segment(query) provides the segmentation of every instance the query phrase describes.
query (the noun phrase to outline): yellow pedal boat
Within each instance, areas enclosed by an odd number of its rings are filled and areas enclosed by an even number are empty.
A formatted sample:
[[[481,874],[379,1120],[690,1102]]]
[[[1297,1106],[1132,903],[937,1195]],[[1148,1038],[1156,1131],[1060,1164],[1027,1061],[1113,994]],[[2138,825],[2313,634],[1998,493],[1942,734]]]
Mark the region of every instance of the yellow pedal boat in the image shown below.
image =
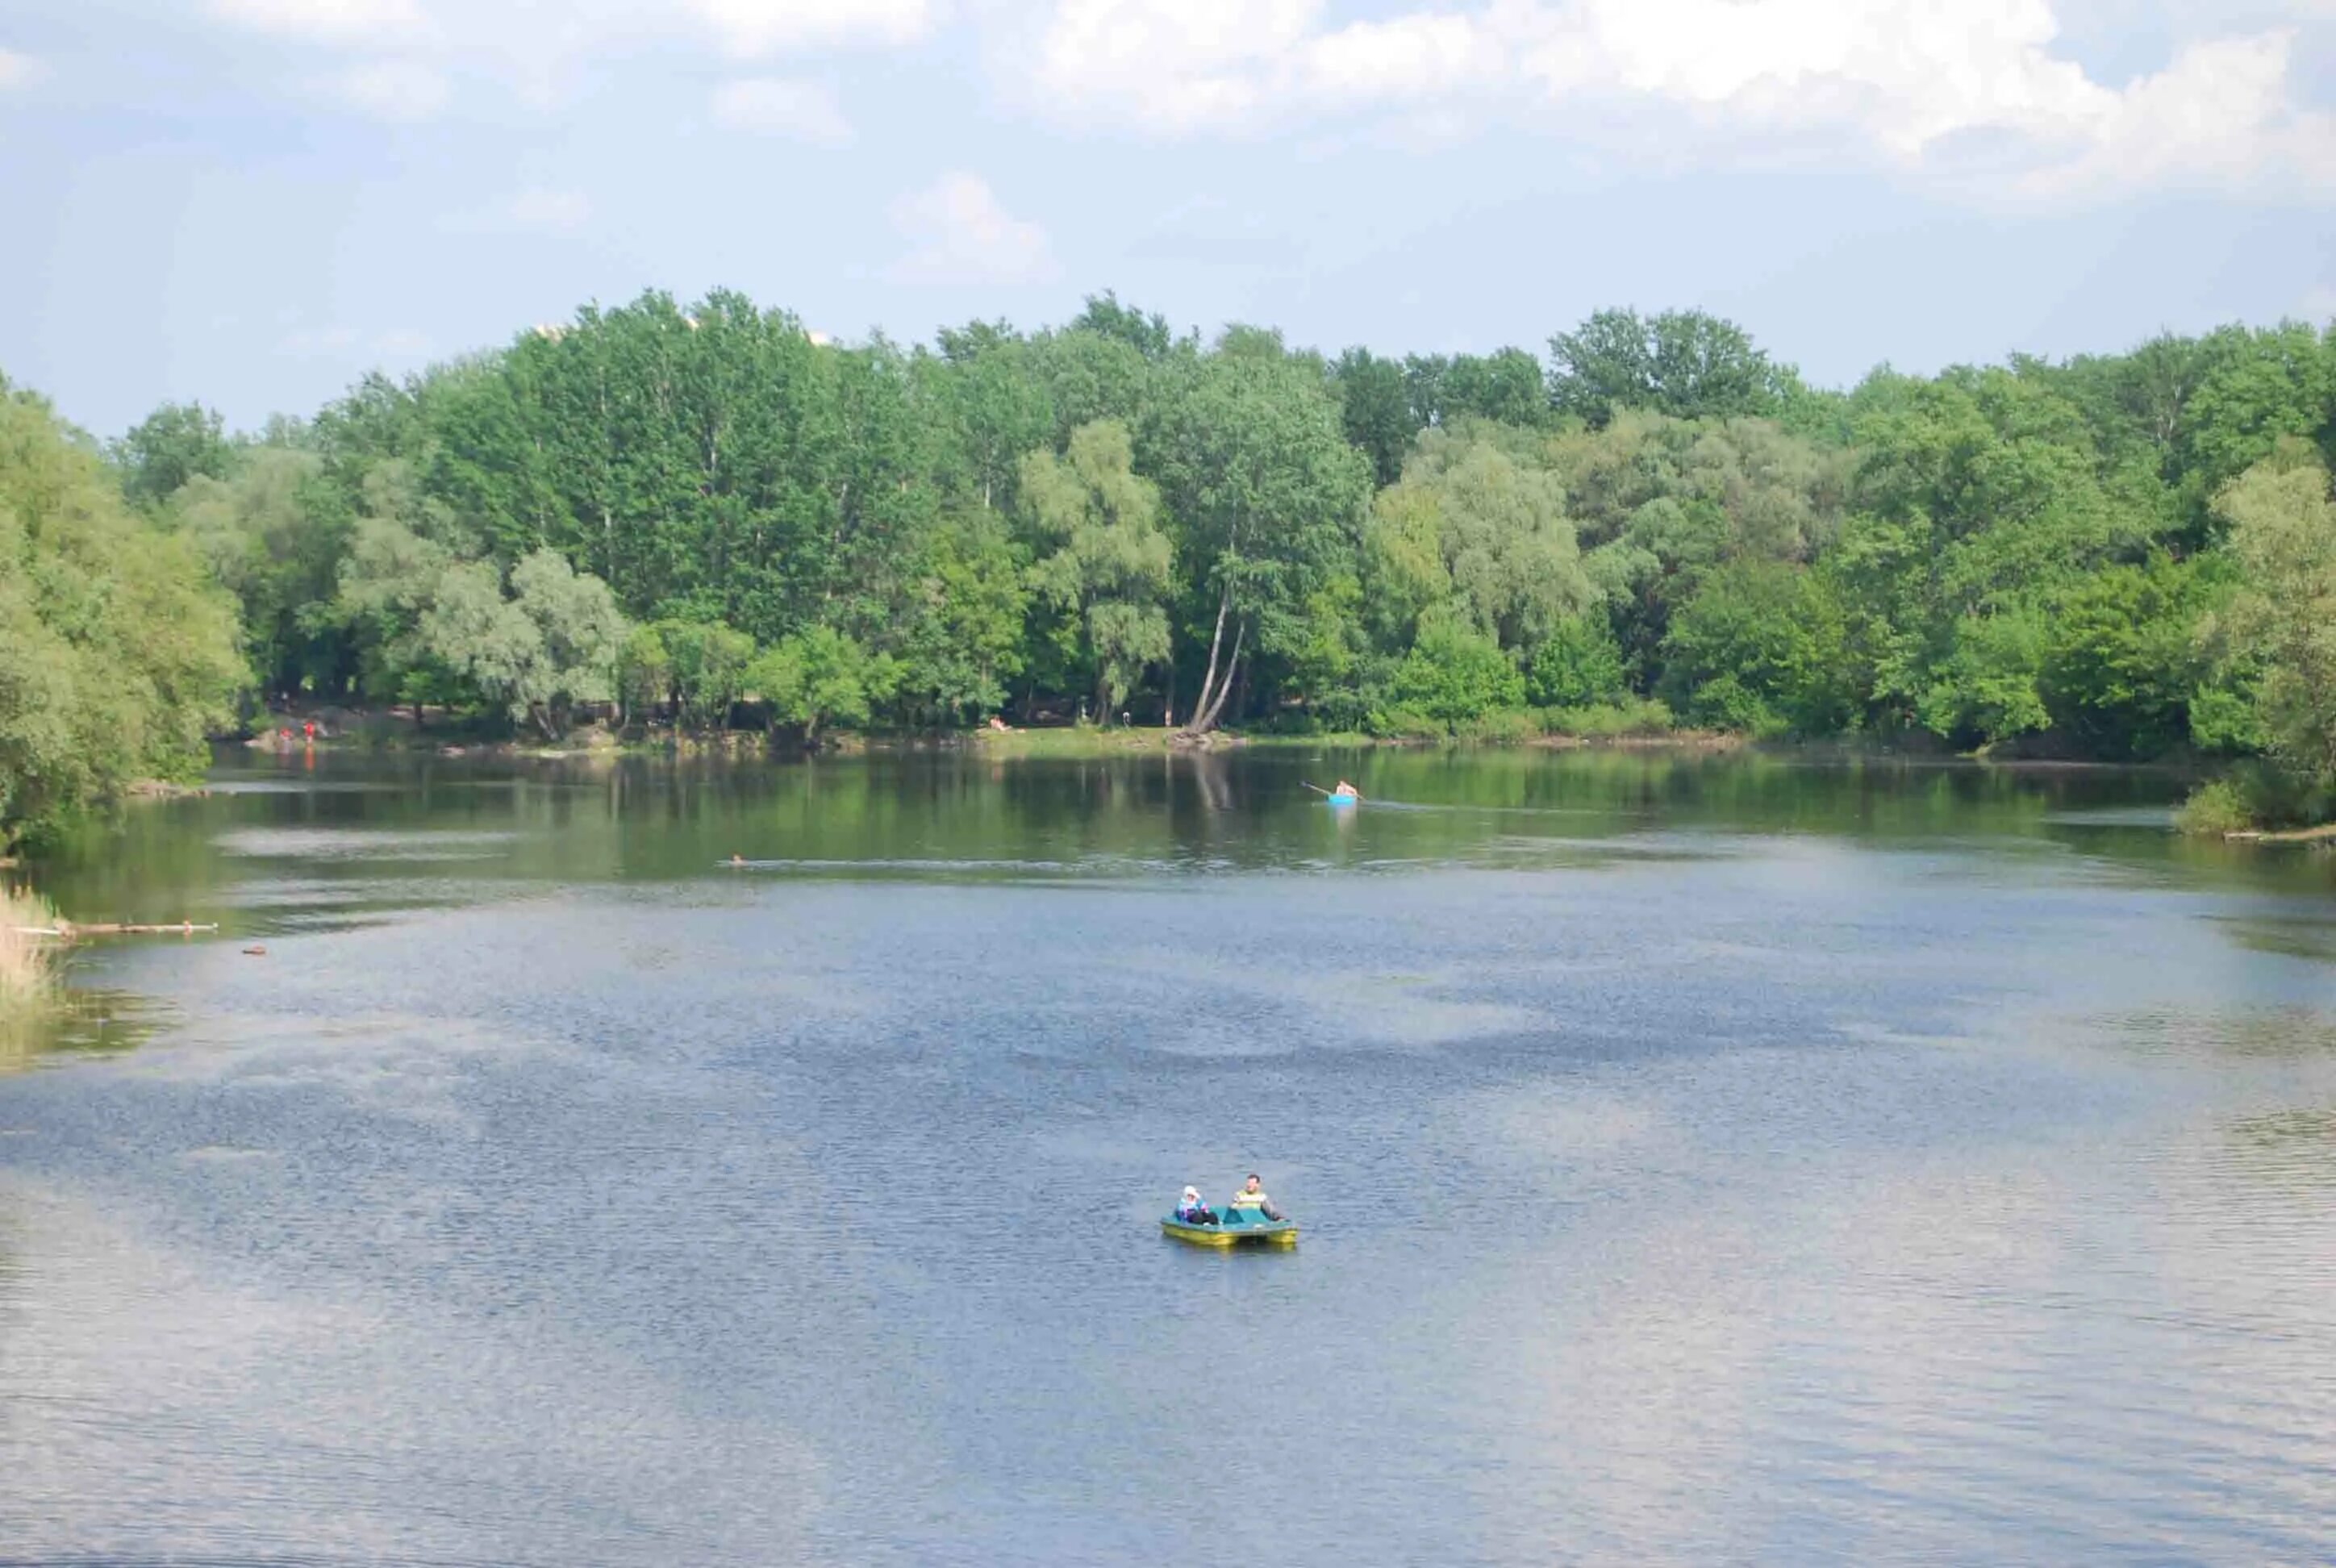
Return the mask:
[[[1241,1219],[1244,1211],[1226,1211],[1220,1224],[1194,1224],[1169,1216],[1161,1219],[1163,1234],[1188,1244],[1213,1248],[1249,1246],[1289,1248],[1296,1245],[1299,1230],[1292,1220]]]

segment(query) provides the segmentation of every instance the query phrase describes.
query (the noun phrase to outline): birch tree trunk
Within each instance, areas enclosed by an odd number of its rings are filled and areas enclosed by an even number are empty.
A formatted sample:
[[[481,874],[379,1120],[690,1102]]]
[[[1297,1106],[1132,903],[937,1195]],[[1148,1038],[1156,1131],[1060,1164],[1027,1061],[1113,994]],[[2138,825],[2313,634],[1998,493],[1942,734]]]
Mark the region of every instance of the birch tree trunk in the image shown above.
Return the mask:
[[[1183,727],[1183,734],[1197,735],[1204,731],[1203,716],[1208,713],[1217,675],[1223,629],[1230,610],[1231,583],[1227,581],[1221,591],[1221,603],[1212,635],[1209,657],[1192,717]],[[1236,647],[1239,641],[1239,633],[1237,629]]]
[[[1213,699],[1210,699],[1204,684],[1202,706],[1197,707],[1192,720],[1186,726],[1183,734],[1195,736],[1208,733],[1215,727],[1233,687],[1235,674],[1238,670],[1246,628],[1245,619],[1237,624],[1235,640],[1222,681],[1217,687]]]

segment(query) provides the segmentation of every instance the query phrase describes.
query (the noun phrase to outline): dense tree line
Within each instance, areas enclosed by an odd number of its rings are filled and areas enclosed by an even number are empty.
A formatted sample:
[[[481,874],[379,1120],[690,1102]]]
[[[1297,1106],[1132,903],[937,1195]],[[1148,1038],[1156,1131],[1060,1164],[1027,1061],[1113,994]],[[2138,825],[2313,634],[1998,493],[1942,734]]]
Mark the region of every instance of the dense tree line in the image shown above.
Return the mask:
[[[208,762],[207,737],[234,721],[236,696],[248,679],[238,647],[235,600],[216,584],[193,548],[135,511],[92,444],[60,422],[44,402],[0,380],[0,849],[27,824],[44,823],[141,780],[198,776]]]
[[[1481,735],[1688,725],[1814,737],[1854,734],[1963,747],[2015,743],[2112,759],[2191,750],[2265,757],[2303,795],[2331,782],[2324,637],[2294,617],[2331,603],[2327,460],[2336,453],[2336,336],[2297,324],[2153,340],[2127,355],[1869,376],[1846,393],[1813,389],[1731,324],[1697,312],[1602,312],[1533,352],[1391,359],[1358,347],[1331,359],[1243,326],[1206,343],[1105,295],[1063,327],[1029,333],[977,321],[920,346],[824,344],[790,316],[723,291],[688,307],[655,293],[398,383],[372,376],[311,418],[236,437],[200,406],[165,406],[112,448],[122,497],[201,558],[240,604],[248,654],[261,691],[472,709],[554,735],[587,704],[628,724],[767,725],[813,741],[834,727],[960,726],[991,716]]]

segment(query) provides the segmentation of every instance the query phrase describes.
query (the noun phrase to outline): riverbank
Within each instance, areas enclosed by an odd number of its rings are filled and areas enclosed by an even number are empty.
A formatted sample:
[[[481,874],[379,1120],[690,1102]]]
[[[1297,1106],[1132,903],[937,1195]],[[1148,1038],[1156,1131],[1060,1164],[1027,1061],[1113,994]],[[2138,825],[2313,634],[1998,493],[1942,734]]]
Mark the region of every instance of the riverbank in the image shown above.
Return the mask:
[[[1378,735],[1355,731],[1294,733],[1217,731],[1195,737],[1166,727],[1084,728],[1062,727],[976,731],[927,737],[873,737],[863,743],[871,747],[932,745],[964,747],[998,757],[1100,758],[1188,751],[1200,752],[1243,749],[1290,751],[1582,749],[1710,753],[1730,752],[1751,745],[1751,737],[1741,733],[1694,730],[1612,734],[1553,732],[1508,735]]]
[[[2336,846],[2336,822],[2303,828],[2282,830],[2243,829],[2225,832],[2222,836],[2228,842],[2280,843],[2312,843]]]
[[[1320,749],[1529,747],[1553,749],[1600,748],[1716,753],[1749,745],[1753,737],[1740,732],[1677,728],[1640,709],[1599,708],[1516,714],[1517,724],[1481,726],[1455,733],[1373,734],[1362,731],[1280,732],[1222,729],[1194,737],[1173,726],[1047,726],[869,733],[836,732],[822,738],[822,755],[849,755],[870,749],[966,749],[990,755],[1080,758],[1246,747]],[[418,720],[412,710],[333,708],[271,710],[242,744],[248,750],[288,754],[345,750],[563,760],[625,755],[734,755],[787,749],[785,740],[752,728],[686,735],[661,726],[614,731],[599,723],[579,727],[560,742],[512,735],[473,716],[440,712]]]
[[[2176,826],[2186,834],[2235,842],[2336,845],[2336,821],[2330,818],[2332,803],[2325,793],[2302,789],[2263,770],[2241,768],[2231,775],[2209,781],[2193,791],[2175,814]]]

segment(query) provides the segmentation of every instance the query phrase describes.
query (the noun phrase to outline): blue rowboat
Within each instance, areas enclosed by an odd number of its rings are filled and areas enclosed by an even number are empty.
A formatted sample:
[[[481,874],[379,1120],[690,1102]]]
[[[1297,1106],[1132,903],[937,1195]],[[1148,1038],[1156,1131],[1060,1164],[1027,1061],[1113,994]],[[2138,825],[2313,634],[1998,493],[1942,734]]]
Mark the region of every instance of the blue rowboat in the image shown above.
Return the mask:
[[[1324,798],[1324,804],[1334,807],[1352,807],[1359,803],[1359,795],[1350,794],[1329,794]]]
[[[1254,1211],[1220,1211],[1222,1222],[1214,1225],[1192,1224],[1167,1215],[1160,1222],[1164,1235],[1189,1244],[1214,1248],[1230,1248],[1241,1245],[1294,1248],[1298,1239],[1298,1226],[1290,1220],[1269,1221]]]

